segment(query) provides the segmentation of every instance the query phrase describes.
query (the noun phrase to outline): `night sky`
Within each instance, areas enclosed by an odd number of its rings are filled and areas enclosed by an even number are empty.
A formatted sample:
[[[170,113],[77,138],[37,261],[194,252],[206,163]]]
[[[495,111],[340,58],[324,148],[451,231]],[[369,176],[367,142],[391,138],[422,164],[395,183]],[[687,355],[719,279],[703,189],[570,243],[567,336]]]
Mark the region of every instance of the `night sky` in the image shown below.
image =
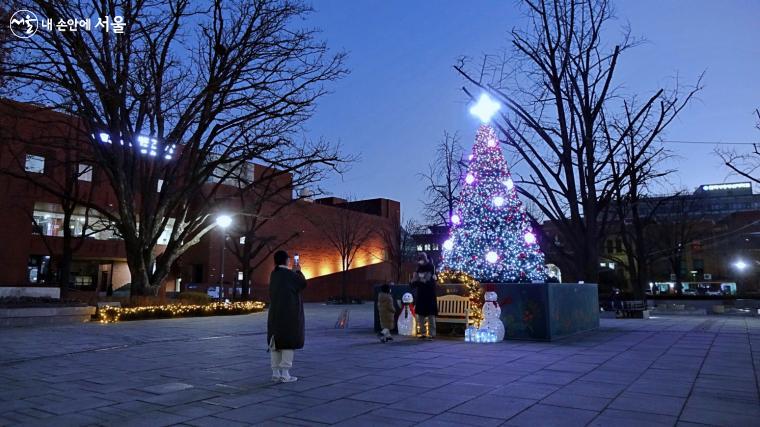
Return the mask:
[[[419,218],[425,188],[416,174],[425,170],[444,131],[459,132],[466,150],[471,149],[478,121],[467,113],[462,80],[451,67],[460,55],[479,57],[508,45],[508,31],[526,21],[514,1],[320,1],[313,3],[316,10],[304,24],[323,29],[323,37],[333,49],[348,51],[350,75],[330,88],[334,92],[319,103],[316,116],[308,123],[308,137],[324,137],[341,143],[346,151],[362,157],[344,177],[324,183],[334,195],[358,198],[384,197],[401,201],[404,218]],[[616,1],[617,26],[628,22],[635,36],[647,38],[647,43],[623,55],[616,78],[626,92],[649,96],[660,87],[672,87],[674,77],[691,84],[705,70],[704,89],[693,103],[683,111],[664,137],[669,140],[743,142],[760,141],[760,131],[755,129],[754,109],[760,106],[760,2],[748,0],[720,2],[712,1]],[[679,169],[662,191],[685,188],[691,190],[700,184],[735,181],[713,152],[716,146],[667,143],[676,157],[665,166]],[[750,146],[736,146],[746,151]],[[521,171],[519,163],[513,172]]]

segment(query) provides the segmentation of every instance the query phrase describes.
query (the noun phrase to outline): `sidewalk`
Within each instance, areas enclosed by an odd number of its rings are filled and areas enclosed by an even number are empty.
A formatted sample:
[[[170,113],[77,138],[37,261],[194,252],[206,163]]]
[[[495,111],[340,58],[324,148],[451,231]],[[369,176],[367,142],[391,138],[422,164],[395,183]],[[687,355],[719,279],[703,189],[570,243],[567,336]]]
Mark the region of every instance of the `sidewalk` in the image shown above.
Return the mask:
[[[307,306],[307,345],[297,354],[293,374],[301,378],[296,383],[271,385],[265,342],[266,313],[243,316],[127,322],[109,325],[89,324],[0,330],[0,425],[116,425],[159,426],[176,424],[198,426],[277,425],[407,425],[618,426],[710,424],[732,426],[757,425],[760,414],[757,368],[760,364],[760,319],[717,317],[663,317],[646,320],[602,319],[601,330],[554,343],[510,342],[476,345],[445,337],[432,342],[399,339],[391,344],[380,344],[371,331],[372,304],[351,306],[350,329],[338,330],[332,328],[343,306]]]

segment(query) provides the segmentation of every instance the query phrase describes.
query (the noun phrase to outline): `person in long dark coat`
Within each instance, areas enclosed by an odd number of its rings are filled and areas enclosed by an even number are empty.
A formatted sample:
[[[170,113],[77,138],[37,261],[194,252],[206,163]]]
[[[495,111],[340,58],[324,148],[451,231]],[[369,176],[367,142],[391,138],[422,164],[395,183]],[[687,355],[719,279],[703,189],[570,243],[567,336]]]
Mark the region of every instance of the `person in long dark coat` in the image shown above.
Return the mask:
[[[418,259],[418,265],[411,284],[412,288],[417,290],[416,302],[415,309],[417,316],[418,337],[431,340],[435,337],[436,331],[436,324],[435,317],[438,313],[436,289],[436,280],[435,267],[425,252],[420,252]]]
[[[306,287],[306,280],[300,269],[300,264],[296,263],[292,270],[288,267],[289,257],[286,251],[277,251],[274,255],[275,268],[271,273],[269,286],[270,304],[268,314],[267,340],[271,356],[272,380],[276,382],[293,382],[298,379],[290,375],[289,370],[292,366],[294,354],[294,350],[303,348],[305,337],[304,316],[302,292]]]

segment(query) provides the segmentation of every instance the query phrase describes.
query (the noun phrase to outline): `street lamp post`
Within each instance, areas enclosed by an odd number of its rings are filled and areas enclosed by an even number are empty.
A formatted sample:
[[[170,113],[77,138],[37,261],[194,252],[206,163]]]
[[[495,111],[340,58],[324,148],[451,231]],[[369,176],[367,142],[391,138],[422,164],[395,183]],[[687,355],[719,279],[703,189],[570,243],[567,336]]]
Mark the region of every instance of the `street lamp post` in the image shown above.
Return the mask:
[[[230,226],[232,222],[232,218],[228,215],[221,215],[216,218],[216,224],[222,229],[223,237],[222,243],[221,254],[221,266],[219,278],[219,300],[222,301],[223,299],[224,281],[224,275],[225,253],[227,236],[226,229]],[[234,291],[233,293],[233,299],[234,297]]]

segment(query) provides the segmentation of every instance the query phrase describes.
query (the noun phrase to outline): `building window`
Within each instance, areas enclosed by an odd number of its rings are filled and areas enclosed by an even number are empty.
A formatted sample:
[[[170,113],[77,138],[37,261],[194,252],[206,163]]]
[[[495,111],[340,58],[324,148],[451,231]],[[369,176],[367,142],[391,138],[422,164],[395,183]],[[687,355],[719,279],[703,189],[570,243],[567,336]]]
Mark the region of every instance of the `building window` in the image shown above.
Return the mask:
[[[239,240],[239,244],[244,245],[246,241],[246,237],[245,236],[241,236]]]
[[[417,248],[418,253],[419,252],[423,251],[423,246],[421,245],[417,245],[416,250]]]
[[[82,181],[91,182],[92,180],[93,167],[91,165],[85,164],[79,164],[78,167],[78,179]]]
[[[161,192],[161,191],[164,181],[163,179],[158,179],[157,186],[157,192]]]
[[[48,274],[48,269],[50,260],[50,256],[36,255],[31,255],[28,260],[27,273],[27,279],[30,284],[44,284]]]
[[[425,244],[424,246],[424,250],[427,251],[429,251],[431,249],[430,244]]]
[[[41,156],[27,154],[25,162],[25,171],[32,173],[40,173],[40,174],[44,173],[45,165],[45,158]]]

